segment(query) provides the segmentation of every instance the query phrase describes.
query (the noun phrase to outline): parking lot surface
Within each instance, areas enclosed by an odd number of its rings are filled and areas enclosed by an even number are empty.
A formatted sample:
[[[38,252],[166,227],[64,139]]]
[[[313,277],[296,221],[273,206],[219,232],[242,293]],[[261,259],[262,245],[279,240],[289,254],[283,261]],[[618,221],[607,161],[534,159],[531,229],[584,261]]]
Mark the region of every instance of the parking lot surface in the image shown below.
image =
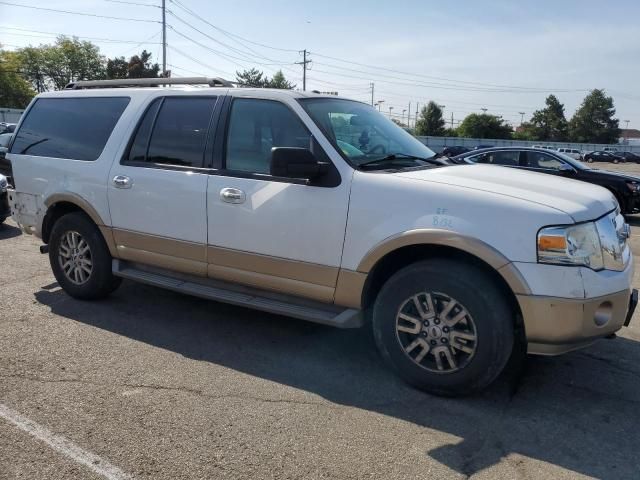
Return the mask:
[[[207,301],[125,281],[110,299],[93,303],[74,300],[63,293],[51,274],[47,257],[38,253],[38,239],[23,235],[10,220],[0,228],[0,479],[68,479],[343,478],[409,479],[414,478],[542,479],[595,478],[635,479],[639,478],[640,410],[640,314],[614,339],[601,341],[587,349],[556,358],[530,357],[523,371],[509,371],[484,394],[464,399],[444,399],[418,392],[403,384],[382,365],[368,330],[340,330]],[[630,218],[636,266],[640,257],[640,219]],[[640,173],[639,165],[599,166]]]

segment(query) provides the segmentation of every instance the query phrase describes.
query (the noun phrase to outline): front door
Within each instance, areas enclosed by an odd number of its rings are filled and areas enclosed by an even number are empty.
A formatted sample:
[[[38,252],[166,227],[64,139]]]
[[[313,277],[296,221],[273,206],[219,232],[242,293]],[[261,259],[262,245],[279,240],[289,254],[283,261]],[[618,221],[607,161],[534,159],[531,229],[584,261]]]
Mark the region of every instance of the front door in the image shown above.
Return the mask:
[[[157,97],[149,106],[123,159],[112,166],[108,191],[114,238],[119,258],[182,272],[206,276],[206,241],[207,235],[206,218],[206,192],[208,176],[203,168],[205,153],[210,135],[209,130],[217,97],[188,96]]]
[[[332,302],[340,263],[346,226],[350,178],[341,178],[336,170],[336,182],[326,185],[315,184],[309,185],[300,181],[271,177],[269,173],[271,147],[288,147],[311,148],[318,158],[331,162],[291,106],[272,100],[236,97],[232,100],[226,120],[228,124],[221,152],[222,168],[218,175],[210,175],[208,186],[208,252],[209,276],[266,289],[327,302]]]

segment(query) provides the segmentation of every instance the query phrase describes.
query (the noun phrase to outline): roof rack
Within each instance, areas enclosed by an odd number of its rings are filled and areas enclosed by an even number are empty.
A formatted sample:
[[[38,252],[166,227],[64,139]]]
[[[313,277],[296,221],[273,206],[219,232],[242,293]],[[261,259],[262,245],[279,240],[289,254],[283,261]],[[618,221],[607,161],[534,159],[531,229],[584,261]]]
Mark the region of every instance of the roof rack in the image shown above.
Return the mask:
[[[76,90],[80,89],[101,88],[146,87],[157,87],[163,85],[207,85],[211,87],[234,87],[233,82],[217,77],[212,78],[208,77],[182,77],[178,78],[149,78],[127,79],[79,81],[68,83],[64,89],[71,89]]]

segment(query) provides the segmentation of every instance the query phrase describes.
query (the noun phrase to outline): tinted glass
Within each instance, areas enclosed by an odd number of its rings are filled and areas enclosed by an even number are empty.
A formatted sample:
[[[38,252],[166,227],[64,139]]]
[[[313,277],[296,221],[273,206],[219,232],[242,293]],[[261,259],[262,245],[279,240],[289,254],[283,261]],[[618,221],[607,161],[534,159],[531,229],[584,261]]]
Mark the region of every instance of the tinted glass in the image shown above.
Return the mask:
[[[533,168],[551,169],[558,170],[563,163],[563,162],[549,155],[543,153],[537,152],[528,152],[528,156],[529,166]]]
[[[232,104],[226,150],[226,169],[257,173],[268,174],[270,169],[271,148],[276,147],[287,147],[310,148],[311,142],[311,135],[297,116],[287,107],[283,104],[275,101],[252,99],[235,99]]]
[[[118,120],[129,102],[129,97],[84,97],[80,98],[39,98],[26,116],[12,146],[12,153],[39,156],[92,161],[99,157]]]
[[[472,159],[478,163],[513,166],[519,166],[519,159],[520,151],[499,151],[497,152],[490,152],[474,158]]]
[[[192,98],[188,97],[169,97],[164,99],[154,125],[149,144],[146,161],[150,163],[180,166],[202,166],[208,129],[216,99],[214,96],[205,98],[197,97]]]
[[[136,161],[138,162],[145,161],[151,132],[156,115],[162,99],[156,99],[150,106],[146,112],[144,118],[140,124],[133,142],[130,148],[128,159],[130,161]]]

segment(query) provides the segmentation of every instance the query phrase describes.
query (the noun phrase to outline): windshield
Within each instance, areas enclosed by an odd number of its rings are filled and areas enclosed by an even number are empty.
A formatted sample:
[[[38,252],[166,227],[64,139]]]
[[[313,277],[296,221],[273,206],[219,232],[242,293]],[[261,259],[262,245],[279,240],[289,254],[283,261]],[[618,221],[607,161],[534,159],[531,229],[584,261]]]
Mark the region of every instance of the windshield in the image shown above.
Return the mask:
[[[397,168],[422,166],[440,162],[431,161],[435,153],[411,135],[368,105],[356,101],[326,98],[307,98],[299,100],[307,112],[332,143],[351,164],[357,167],[363,164],[374,165],[379,159],[381,168],[393,167]]]
[[[555,154],[571,165],[575,168],[579,170],[590,170],[592,169],[586,166],[581,162],[566,154],[561,152],[555,152]]]

